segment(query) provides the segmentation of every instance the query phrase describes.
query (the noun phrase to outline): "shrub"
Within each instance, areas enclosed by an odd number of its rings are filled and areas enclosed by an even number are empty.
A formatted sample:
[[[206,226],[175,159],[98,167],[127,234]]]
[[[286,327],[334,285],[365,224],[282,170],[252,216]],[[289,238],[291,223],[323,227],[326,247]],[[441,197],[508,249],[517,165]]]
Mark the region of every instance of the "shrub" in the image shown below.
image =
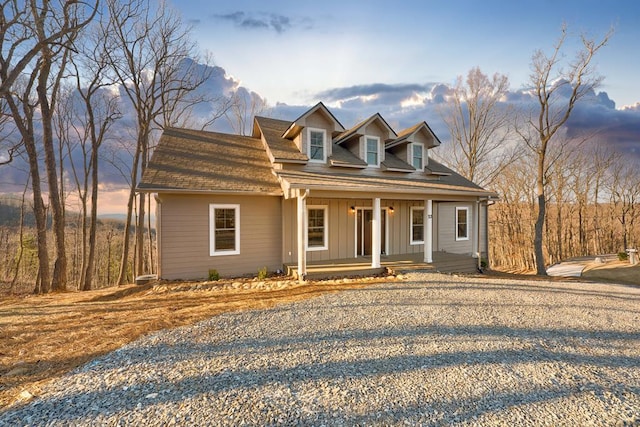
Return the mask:
[[[263,280],[267,278],[268,274],[268,270],[266,266],[258,270],[258,276],[257,276],[259,280]]]
[[[628,260],[628,254],[625,252],[620,252],[619,251],[618,256],[619,261],[624,261]]]
[[[208,273],[208,280],[211,281],[218,281],[220,277],[218,271],[215,269],[209,269]]]

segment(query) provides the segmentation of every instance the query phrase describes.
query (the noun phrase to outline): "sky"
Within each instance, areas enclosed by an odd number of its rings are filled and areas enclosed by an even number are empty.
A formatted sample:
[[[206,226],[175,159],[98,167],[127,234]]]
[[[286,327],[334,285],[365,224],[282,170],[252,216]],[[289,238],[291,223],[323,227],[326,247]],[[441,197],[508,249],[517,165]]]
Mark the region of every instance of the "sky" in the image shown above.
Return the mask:
[[[215,64],[223,68],[245,87],[258,93],[273,105],[280,103],[303,105],[312,105],[333,89],[375,84],[404,84],[451,83],[477,65],[487,74],[498,72],[509,76],[512,89],[520,89],[528,84],[531,56],[536,49],[550,50],[560,35],[563,22],[573,36],[584,34],[592,38],[601,38],[613,27],[614,35],[596,60],[597,71],[606,78],[600,90],[606,91],[618,108],[640,102],[640,24],[640,2],[633,0],[596,1],[590,0],[517,0],[377,1],[324,0],[320,2],[299,0],[249,1],[174,0],[173,6],[181,12],[185,21],[193,26],[193,36],[201,49],[211,53]],[[573,52],[569,43],[567,52]]]
[[[210,53],[215,68],[209,81],[200,89],[208,94],[229,96],[230,91],[241,89],[254,92],[267,101],[270,108],[266,115],[291,121],[320,101],[324,102],[347,129],[378,111],[397,132],[425,120],[445,146],[449,139],[449,132],[443,119],[441,105],[457,78],[478,65],[486,75],[506,74],[510,80],[509,103],[535,102],[527,92],[532,54],[538,49],[549,53],[560,36],[563,23],[570,32],[564,50],[570,55],[578,51],[581,33],[592,39],[601,39],[613,28],[614,32],[608,44],[598,53],[593,64],[604,80],[597,93],[574,111],[567,126],[570,130],[597,131],[602,141],[640,161],[640,1],[636,0],[537,0],[492,0],[390,1],[222,0],[169,0],[184,22],[192,27],[191,36],[203,53]],[[126,209],[127,185],[118,171],[105,162],[100,171],[101,199],[98,208],[100,214],[121,213]],[[0,192],[20,192],[27,178],[18,165],[0,170]],[[135,116],[122,95],[123,119],[118,122],[116,131],[123,133]],[[220,118],[211,130],[232,132],[230,124]],[[206,119],[212,112],[205,109],[197,113]]]

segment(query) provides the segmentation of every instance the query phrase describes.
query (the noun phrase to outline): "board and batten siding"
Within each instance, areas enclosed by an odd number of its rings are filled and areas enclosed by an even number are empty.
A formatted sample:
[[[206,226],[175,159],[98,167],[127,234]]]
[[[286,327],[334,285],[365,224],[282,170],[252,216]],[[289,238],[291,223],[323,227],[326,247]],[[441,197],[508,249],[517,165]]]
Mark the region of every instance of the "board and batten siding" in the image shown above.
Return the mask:
[[[209,269],[216,269],[222,277],[256,275],[260,268],[267,267],[270,272],[282,268],[281,248],[282,244],[281,197],[269,196],[240,196],[182,195],[160,194],[161,203],[158,227],[162,230],[163,239],[159,241],[160,273],[163,279],[174,280],[202,279],[208,277]],[[237,204],[240,208],[240,254],[234,255],[210,256],[210,237],[209,204]]]
[[[356,214],[351,212],[351,207],[372,209],[372,199],[333,199],[308,197],[306,201],[307,206],[327,206],[329,236],[327,250],[317,250],[307,251],[307,262],[352,258],[356,256],[356,237],[355,233],[356,221]],[[411,245],[410,210],[412,206],[424,207],[424,201],[411,201],[382,199],[381,204],[381,209],[386,210],[388,231],[387,242],[388,255],[423,253],[424,245]],[[282,222],[283,238],[282,257],[285,263],[297,263],[297,226],[296,199],[282,200],[282,209],[283,215]],[[437,213],[434,209],[434,218],[437,218]],[[393,213],[388,209],[393,206]]]

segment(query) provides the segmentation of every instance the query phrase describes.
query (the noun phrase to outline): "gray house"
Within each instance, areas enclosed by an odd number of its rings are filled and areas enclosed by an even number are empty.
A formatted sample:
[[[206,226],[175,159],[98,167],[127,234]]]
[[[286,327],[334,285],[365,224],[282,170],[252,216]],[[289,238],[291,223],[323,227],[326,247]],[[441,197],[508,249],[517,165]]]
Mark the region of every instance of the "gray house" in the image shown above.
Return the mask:
[[[346,265],[369,271],[381,269],[387,261],[433,263],[449,255],[468,260],[467,269],[474,269],[479,257],[486,257],[488,244],[487,227],[487,201],[496,196],[428,157],[441,143],[425,122],[396,133],[378,113],[347,130],[323,104],[319,103],[294,121],[255,117],[252,136],[244,136],[173,128],[165,130],[138,187],[138,191],[157,194],[158,274],[165,279],[194,279],[207,277],[209,269],[215,268],[223,277],[255,274],[263,266],[272,271],[285,269],[303,278],[315,268],[334,266],[337,274]]]

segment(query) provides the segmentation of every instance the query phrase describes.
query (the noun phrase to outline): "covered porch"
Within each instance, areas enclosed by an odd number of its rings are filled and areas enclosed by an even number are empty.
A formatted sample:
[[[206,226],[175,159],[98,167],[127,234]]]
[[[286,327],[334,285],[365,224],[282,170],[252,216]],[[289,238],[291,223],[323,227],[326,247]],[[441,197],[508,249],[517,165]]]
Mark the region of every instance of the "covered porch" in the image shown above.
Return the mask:
[[[375,275],[388,271],[395,274],[416,270],[426,270],[445,273],[473,273],[477,272],[478,259],[470,256],[438,251],[433,251],[432,256],[432,263],[424,262],[424,253],[403,254],[395,255],[380,255],[380,267],[372,268],[372,260],[370,256],[343,259],[309,262],[306,266],[306,278],[312,280],[318,280],[337,277],[349,277]],[[284,271],[289,275],[298,278],[298,265],[294,263],[285,264]]]

